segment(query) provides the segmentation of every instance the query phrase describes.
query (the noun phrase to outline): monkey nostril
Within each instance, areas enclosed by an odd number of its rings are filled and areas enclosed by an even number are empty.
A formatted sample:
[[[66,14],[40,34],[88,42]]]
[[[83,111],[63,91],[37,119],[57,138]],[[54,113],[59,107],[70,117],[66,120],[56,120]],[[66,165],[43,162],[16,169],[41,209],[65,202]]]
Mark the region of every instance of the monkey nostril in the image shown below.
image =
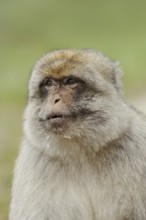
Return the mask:
[[[60,98],[56,98],[54,101],[54,105],[55,104],[60,101]]]

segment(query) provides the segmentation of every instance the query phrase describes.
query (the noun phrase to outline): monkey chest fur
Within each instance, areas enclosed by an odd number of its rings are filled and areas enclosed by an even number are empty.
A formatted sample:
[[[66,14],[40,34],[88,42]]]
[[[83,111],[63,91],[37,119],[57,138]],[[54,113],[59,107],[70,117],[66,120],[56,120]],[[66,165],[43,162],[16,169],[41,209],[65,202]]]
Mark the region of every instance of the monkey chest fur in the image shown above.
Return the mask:
[[[35,157],[28,154],[22,161],[20,157],[17,162],[14,187],[13,191],[15,199],[12,204],[17,207],[17,213],[15,214],[15,220],[82,220],[125,220],[130,215],[132,207],[128,207],[129,201],[131,198],[125,184],[119,179],[119,175],[116,171],[112,172],[112,167],[109,176],[109,170],[104,167],[94,167],[93,164],[83,160],[83,163],[75,164],[73,161],[65,164],[57,159],[52,159],[48,160],[47,157],[41,157],[39,156]],[[25,169],[24,176],[18,175]],[[94,163],[95,166],[99,164]]]

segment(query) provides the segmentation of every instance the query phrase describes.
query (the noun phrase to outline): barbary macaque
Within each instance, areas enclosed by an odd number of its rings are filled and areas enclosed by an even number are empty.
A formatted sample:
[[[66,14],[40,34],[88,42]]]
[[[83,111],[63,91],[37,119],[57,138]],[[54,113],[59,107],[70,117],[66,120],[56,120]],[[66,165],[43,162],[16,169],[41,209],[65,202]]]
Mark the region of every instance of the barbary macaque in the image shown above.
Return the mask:
[[[123,97],[120,77],[122,72],[118,63],[112,60],[101,53],[94,50],[86,49],[79,50],[65,49],[50,52],[41,58],[35,65],[31,74],[29,83],[28,102],[24,115],[24,134],[20,152],[16,162],[12,192],[12,197],[9,220],[146,220],[146,117],[126,102]]]

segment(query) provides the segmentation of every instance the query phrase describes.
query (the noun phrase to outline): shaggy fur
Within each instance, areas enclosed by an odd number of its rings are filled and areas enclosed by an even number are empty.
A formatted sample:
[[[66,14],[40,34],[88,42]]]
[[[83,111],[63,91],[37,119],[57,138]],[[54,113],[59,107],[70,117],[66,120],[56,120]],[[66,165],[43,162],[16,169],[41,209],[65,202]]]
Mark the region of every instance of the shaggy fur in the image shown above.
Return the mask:
[[[29,83],[29,93],[28,104],[25,111],[24,118],[24,138],[18,158],[16,162],[14,178],[12,190],[12,197],[9,220],[146,220],[146,118],[140,113],[126,103],[123,99],[120,82],[121,71],[117,62],[114,62],[102,54],[92,50],[57,50],[47,54],[36,63],[32,72]],[[40,85],[46,77],[50,77],[59,82],[69,76],[79,77],[84,83],[79,90],[62,88],[60,93],[63,97],[63,106],[58,108],[64,115],[69,113],[74,117],[61,126],[52,128],[48,121],[47,114],[51,114],[51,99],[49,93],[42,97],[40,90]]]

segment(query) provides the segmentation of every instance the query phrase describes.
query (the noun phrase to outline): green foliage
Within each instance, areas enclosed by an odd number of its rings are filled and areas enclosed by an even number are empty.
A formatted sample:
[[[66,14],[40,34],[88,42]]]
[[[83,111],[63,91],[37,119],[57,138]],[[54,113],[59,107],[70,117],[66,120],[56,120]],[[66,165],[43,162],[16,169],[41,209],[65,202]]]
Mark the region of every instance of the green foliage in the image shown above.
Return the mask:
[[[9,200],[9,190],[12,173],[12,165],[16,156],[16,150],[19,142],[18,138],[20,134],[20,128],[19,124],[21,120],[20,113],[24,104],[26,95],[26,86],[30,71],[36,59],[41,55],[52,49],[63,48],[94,48],[103,52],[114,59],[120,60],[121,65],[126,73],[124,79],[127,90],[136,91],[143,89],[146,85],[145,61],[146,53],[146,30],[145,26],[146,14],[146,1],[142,0],[137,1],[129,0],[112,0],[108,1],[104,0],[76,0],[72,1],[64,0],[29,0],[21,1],[15,0],[11,1],[5,0],[0,0],[0,59],[1,63],[0,68],[0,95],[1,107],[0,121],[2,121],[0,128],[0,140],[2,143],[0,146],[0,219],[7,220],[7,211]]]

